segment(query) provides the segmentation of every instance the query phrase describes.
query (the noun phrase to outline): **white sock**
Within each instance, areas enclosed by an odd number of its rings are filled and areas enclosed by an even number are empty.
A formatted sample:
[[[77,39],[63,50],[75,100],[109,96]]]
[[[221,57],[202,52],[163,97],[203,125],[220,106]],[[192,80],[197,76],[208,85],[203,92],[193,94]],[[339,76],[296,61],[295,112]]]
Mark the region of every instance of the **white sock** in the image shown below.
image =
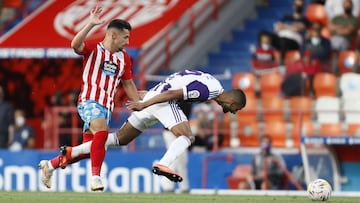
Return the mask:
[[[71,156],[73,158],[77,157],[81,154],[88,154],[90,153],[90,149],[92,141],[88,141],[88,142],[78,145],[74,147],[72,147],[72,151]]]
[[[72,149],[71,157],[74,158],[80,155],[81,154],[88,154],[90,153],[90,149],[92,141],[91,141],[84,143],[74,147]],[[116,133],[109,133],[105,144],[105,147],[118,145],[118,139],[116,135]]]
[[[105,147],[111,146],[115,146],[119,145],[119,142],[117,137],[116,132],[111,132],[113,133],[109,133],[105,144]]]
[[[182,154],[191,144],[191,142],[189,138],[183,135],[175,139],[170,145],[166,152],[163,156],[159,162],[159,164],[166,166],[170,166],[176,158]]]

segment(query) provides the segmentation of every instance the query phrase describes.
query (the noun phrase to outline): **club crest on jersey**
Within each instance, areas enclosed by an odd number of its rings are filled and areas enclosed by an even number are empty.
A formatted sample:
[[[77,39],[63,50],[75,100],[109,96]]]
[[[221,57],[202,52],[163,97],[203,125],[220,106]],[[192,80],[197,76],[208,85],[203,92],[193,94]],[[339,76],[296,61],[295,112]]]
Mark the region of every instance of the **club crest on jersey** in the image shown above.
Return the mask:
[[[104,61],[102,65],[102,69],[105,74],[110,75],[112,76],[117,74],[119,69],[118,65],[114,63],[111,61]]]
[[[91,111],[93,115],[99,115],[100,113],[100,109],[96,108],[92,109]]]
[[[188,94],[188,98],[191,99],[195,99],[200,97],[200,92],[197,90],[191,90],[193,91],[189,91]]]

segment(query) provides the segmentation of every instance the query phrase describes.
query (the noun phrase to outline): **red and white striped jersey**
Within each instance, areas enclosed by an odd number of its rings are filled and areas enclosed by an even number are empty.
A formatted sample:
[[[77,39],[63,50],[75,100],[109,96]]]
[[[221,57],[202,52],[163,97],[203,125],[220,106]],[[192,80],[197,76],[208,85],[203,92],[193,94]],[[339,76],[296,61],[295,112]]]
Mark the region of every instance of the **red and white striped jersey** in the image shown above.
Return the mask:
[[[83,50],[79,55],[83,55],[83,69],[81,90],[78,101],[80,103],[87,100],[92,100],[97,102],[107,108],[113,111],[114,107],[114,96],[119,86],[121,80],[127,80],[132,79],[132,64],[129,55],[125,51],[111,52],[105,49],[105,48],[101,42],[95,43],[85,42],[85,46]]]

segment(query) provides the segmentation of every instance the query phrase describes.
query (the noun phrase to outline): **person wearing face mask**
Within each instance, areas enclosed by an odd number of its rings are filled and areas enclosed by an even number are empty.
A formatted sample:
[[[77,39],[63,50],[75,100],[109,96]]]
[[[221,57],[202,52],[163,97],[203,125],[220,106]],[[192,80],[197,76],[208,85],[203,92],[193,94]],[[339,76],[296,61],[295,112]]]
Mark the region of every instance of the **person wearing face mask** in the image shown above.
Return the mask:
[[[5,95],[3,87],[0,84],[0,149],[3,148],[7,148],[12,141],[13,140],[14,132],[14,112],[12,104],[6,101],[5,100]]]
[[[293,13],[289,15],[285,15],[277,21],[274,25],[274,33],[268,31],[260,30],[260,36],[265,33],[271,35],[272,46],[280,52],[280,62],[279,60],[280,65],[285,65],[285,56],[287,51],[294,50],[301,50],[303,45],[304,40],[305,32],[310,25],[309,21],[304,14],[304,0],[293,0]]]
[[[328,19],[331,19],[337,16],[342,14],[344,12],[343,8],[343,4],[344,0],[328,0],[326,1],[325,2],[325,8]],[[354,0],[352,1],[353,5],[352,14],[354,16],[359,16],[360,14],[360,1],[358,0]]]
[[[352,13],[353,9],[353,1],[351,0],[344,0],[343,3],[343,14],[338,15],[333,18],[329,21],[328,27],[331,33],[331,39],[332,50],[337,51],[341,51],[350,49],[353,41],[355,39],[359,25],[359,20],[356,15],[355,17]]]
[[[331,44],[330,40],[326,38],[321,35],[321,24],[319,23],[314,23],[312,27],[313,28],[309,30],[309,36],[307,40],[305,42],[304,48],[303,55],[308,52],[310,53],[310,63],[314,64],[316,63],[320,63],[324,68],[324,69],[329,71],[329,68],[331,56]]]
[[[35,138],[34,131],[31,126],[29,126],[26,122],[25,112],[21,109],[18,109],[14,111],[15,123],[14,139],[13,143],[10,145],[9,150],[16,151],[22,150],[25,149],[33,149],[35,146]]]
[[[278,155],[273,154],[271,150],[272,148],[272,141],[270,136],[264,135],[260,140],[260,153],[256,154],[253,158],[252,163],[252,169],[251,174],[252,175],[248,176],[247,182],[244,182],[239,185],[239,189],[251,189],[264,190],[269,189],[274,190],[283,188],[283,181],[285,177],[285,173],[282,169],[282,167],[285,167],[284,161],[282,157]]]
[[[255,50],[253,54],[251,63],[254,68],[257,69],[272,68],[277,66],[278,64],[275,59],[275,49],[272,47],[271,42],[271,38],[268,34],[264,34],[260,36],[259,44],[257,48]]]

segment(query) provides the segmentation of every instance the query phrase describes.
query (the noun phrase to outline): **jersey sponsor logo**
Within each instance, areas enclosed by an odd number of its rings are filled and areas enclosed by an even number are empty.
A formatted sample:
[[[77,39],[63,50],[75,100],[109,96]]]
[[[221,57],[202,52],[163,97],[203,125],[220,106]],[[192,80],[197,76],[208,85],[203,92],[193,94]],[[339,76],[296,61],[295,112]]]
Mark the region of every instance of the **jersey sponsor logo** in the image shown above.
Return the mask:
[[[110,75],[112,76],[117,74],[119,69],[118,65],[114,63],[111,61],[104,61],[102,65],[102,69],[105,74]]]
[[[200,92],[197,90],[191,90],[193,91],[189,91],[188,94],[188,98],[191,99],[195,99],[200,97]]]
[[[180,0],[154,0],[150,1],[138,0],[126,0],[122,1],[114,0],[109,0],[105,3],[101,4],[102,8],[103,17],[106,22],[108,22],[113,19],[129,19],[130,22],[133,28],[139,27],[161,18],[166,12],[174,7]],[[84,16],[88,16],[90,10],[93,9],[97,2],[85,0],[77,0],[58,13],[54,21],[54,29],[62,36],[71,40],[78,31],[85,25],[89,19]],[[101,38],[104,34],[107,24],[104,23],[103,25],[97,26],[92,30],[92,34],[90,38]]]

